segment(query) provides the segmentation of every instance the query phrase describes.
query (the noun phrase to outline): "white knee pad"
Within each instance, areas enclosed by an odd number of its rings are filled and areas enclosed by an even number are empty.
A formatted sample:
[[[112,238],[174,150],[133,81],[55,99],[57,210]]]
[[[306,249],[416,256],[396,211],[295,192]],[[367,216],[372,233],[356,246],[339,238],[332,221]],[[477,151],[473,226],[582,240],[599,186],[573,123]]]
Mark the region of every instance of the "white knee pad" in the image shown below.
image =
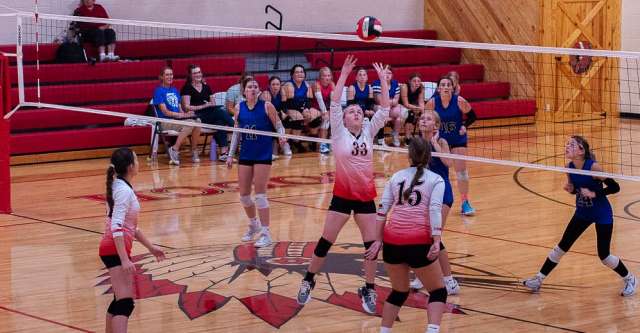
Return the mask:
[[[269,203],[266,194],[262,193],[256,193],[255,196],[255,203],[257,208],[260,209],[264,209],[269,207]]]
[[[458,181],[459,180],[468,181],[469,179],[468,171],[466,170],[455,173],[457,176]]]
[[[555,246],[551,251],[548,256],[549,260],[557,264],[561,259],[562,257],[566,252],[561,249],[557,246]]]
[[[402,106],[400,108],[400,118],[402,121],[404,123],[408,117],[409,113],[409,109],[406,108]]]
[[[330,120],[326,119],[327,120],[323,120],[321,127],[322,129],[327,130],[330,128]]]
[[[603,264],[608,267],[612,269],[615,269],[618,265],[620,261],[621,260],[617,257],[613,255],[609,255],[604,259],[602,261]]]
[[[245,208],[252,207],[254,204],[254,202],[249,194],[245,196],[240,196],[240,201],[243,207],[247,207]]]

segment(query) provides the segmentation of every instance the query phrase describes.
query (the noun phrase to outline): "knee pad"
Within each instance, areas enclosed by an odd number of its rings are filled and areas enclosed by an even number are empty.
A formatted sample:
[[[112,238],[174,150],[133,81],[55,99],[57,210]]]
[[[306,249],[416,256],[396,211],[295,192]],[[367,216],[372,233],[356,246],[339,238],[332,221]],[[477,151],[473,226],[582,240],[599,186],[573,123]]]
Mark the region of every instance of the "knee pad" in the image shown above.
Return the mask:
[[[245,196],[240,196],[240,201],[243,207],[247,208],[253,206],[254,204],[254,202],[249,194]]]
[[[557,246],[555,246],[551,251],[548,256],[549,260],[557,264],[560,260],[561,258],[566,252]]]
[[[321,126],[323,121],[322,117],[320,116],[315,118],[309,122],[308,127],[313,128],[317,128]]]
[[[330,129],[330,120],[323,120],[321,127],[322,129],[326,130]]]
[[[445,288],[440,288],[429,292],[429,298],[428,303],[440,302],[445,303],[446,303],[447,297],[447,292]]]
[[[265,193],[256,193],[255,196],[255,204],[258,209],[264,209],[269,207],[269,203],[267,197]]]
[[[458,180],[468,181],[469,179],[468,171],[466,170],[459,172],[456,173]]]
[[[135,306],[134,302],[132,298],[125,298],[118,300],[113,299],[107,311],[107,312],[114,316],[124,316],[129,317],[133,311]]]
[[[292,128],[292,124],[293,120],[290,117],[286,116],[282,119],[282,123],[283,125],[286,129],[290,129]]]
[[[445,249],[445,247],[443,243],[441,241],[440,244],[440,251],[444,251]]]
[[[333,244],[327,240],[323,237],[321,237],[318,242],[314,251],[314,253],[317,257],[324,258],[328,253],[330,249]]]
[[[367,241],[363,242],[363,244],[365,248],[365,250],[368,250],[372,245],[375,241]],[[377,256],[372,260],[377,260],[378,257]]]
[[[388,296],[386,300],[386,302],[396,306],[401,308],[409,296],[409,292],[401,292],[396,290],[392,290]]]
[[[614,269],[619,265],[620,259],[617,257],[613,255],[608,255],[607,257],[601,260],[604,265],[612,269]]]

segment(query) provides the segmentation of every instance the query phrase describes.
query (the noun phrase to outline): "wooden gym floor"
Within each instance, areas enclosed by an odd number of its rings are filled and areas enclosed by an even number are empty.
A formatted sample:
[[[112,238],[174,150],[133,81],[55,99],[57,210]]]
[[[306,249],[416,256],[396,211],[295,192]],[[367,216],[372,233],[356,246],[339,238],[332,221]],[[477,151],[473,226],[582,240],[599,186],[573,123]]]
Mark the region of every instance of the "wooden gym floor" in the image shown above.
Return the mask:
[[[158,165],[148,164],[142,156],[140,175],[133,181],[142,205],[140,227],[155,243],[165,247],[169,260],[158,264],[152,261],[138,243],[133,247],[138,265],[136,308],[129,323],[131,332],[269,332],[279,330],[285,332],[378,332],[380,318],[362,313],[355,292],[364,281],[359,277],[362,254],[361,238],[354,223],[349,223],[342,232],[308,305],[299,309],[294,299],[308,258],[322,230],[325,213],[331,196],[333,160],[312,153],[275,161],[269,195],[272,213],[273,248],[257,251],[239,241],[247,223],[236,192],[237,169],[227,170],[223,164],[204,161],[196,166],[186,162],[180,167],[167,166],[164,156]],[[573,197],[563,192],[564,174],[471,163],[471,199],[478,215],[464,218],[459,213],[459,197],[446,225],[445,243],[450,252],[454,274],[461,283],[461,294],[448,299],[450,313],[444,315],[442,332],[627,332],[638,330],[637,319],[640,315],[640,296],[622,298],[619,294],[622,284],[617,275],[600,263],[596,253],[594,229],[590,228],[565,257],[538,294],[529,294],[518,281],[535,273],[558,240],[572,214]],[[104,330],[104,313],[113,295],[96,251],[105,224],[103,195],[107,159],[87,160],[12,167],[13,214],[0,216],[0,332],[91,332]],[[612,252],[622,258],[632,272],[640,273],[640,183],[621,182],[622,191],[611,198],[616,216]],[[423,332],[426,322],[423,293],[411,296],[394,327],[396,332]],[[379,193],[387,176],[406,165],[405,155],[375,152]],[[382,302],[390,289],[381,264],[378,291]]]

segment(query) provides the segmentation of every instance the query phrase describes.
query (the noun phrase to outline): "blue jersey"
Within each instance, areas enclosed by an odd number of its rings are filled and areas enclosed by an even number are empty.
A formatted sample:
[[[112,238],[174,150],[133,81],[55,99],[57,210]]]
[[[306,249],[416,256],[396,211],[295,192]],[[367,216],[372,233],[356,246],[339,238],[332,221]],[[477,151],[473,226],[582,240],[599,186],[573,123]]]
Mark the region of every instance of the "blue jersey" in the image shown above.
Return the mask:
[[[369,84],[365,84],[365,88],[361,91],[357,83],[353,83],[354,91],[355,91],[354,98],[355,104],[359,105],[362,110],[369,110],[370,108],[370,102],[369,98],[370,92],[370,88]]]
[[[389,87],[389,98],[392,99],[398,94],[400,94],[400,88],[399,84],[397,80],[391,80]],[[378,94],[381,93],[381,84],[380,80],[375,80],[372,85],[374,87],[372,87],[374,94]]]
[[[612,208],[606,196],[603,192],[603,185],[602,181],[595,179],[591,176],[573,174],[569,174],[569,178],[576,192],[576,208],[575,215],[580,218],[600,224],[609,224],[613,223],[613,215]],[[596,193],[595,199],[582,196],[580,189],[585,188]],[[587,158],[584,162],[582,170],[591,170],[594,161]],[[576,168],[573,162],[569,162],[569,168]]]
[[[437,94],[433,97],[435,104],[435,110],[441,118],[441,126],[439,132],[440,136],[453,146],[465,145],[467,142],[467,134],[461,135],[458,133],[463,125],[463,114],[458,105],[458,95],[453,95],[447,108],[443,107],[441,96]]]
[[[305,81],[304,80],[298,88],[297,84],[292,80],[290,81],[294,88],[294,93],[293,100],[298,108],[302,108],[308,101],[308,91],[309,87],[307,85]]]
[[[170,111],[175,112],[180,112],[180,94],[176,87],[167,87],[159,86],[154,90],[153,103],[156,108],[158,117],[161,118],[170,118],[169,116],[164,114],[157,106],[161,104],[165,104],[166,108]]]
[[[437,174],[442,177],[445,183],[445,189],[443,199],[443,203],[451,207],[453,203],[453,195],[452,186],[449,177],[449,169],[443,162],[439,157],[432,156],[428,166],[429,170]],[[435,148],[432,145],[431,148],[432,152],[436,152]]]
[[[242,139],[239,157],[240,160],[253,161],[271,161],[273,148],[273,138],[268,136],[249,134],[242,134]],[[249,109],[246,100],[240,103],[238,118],[238,127],[248,129],[266,131],[274,131],[273,125],[267,114],[264,101],[259,100],[256,104],[253,109]]]
[[[279,111],[283,111],[282,99],[280,91],[277,91],[279,92],[275,95],[271,94],[271,92],[268,93],[272,96],[271,101],[271,102],[276,110]]]

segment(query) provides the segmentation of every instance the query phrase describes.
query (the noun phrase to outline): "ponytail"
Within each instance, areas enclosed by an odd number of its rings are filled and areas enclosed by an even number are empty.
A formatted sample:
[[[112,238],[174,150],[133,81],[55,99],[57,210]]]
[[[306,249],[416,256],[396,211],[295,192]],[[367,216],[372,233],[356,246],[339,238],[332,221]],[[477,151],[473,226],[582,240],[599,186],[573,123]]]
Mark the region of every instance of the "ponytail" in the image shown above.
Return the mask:
[[[114,205],[114,201],[113,196],[112,187],[115,176],[115,166],[112,164],[110,164],[107,170],[106,177],[106,198],[108,205],[109,209],[108,211],[108,215],[111,219],[113,210]]]
[[[422,177],[424,173],[425,166],[421,165],[419,165],[418,164],[416,173],[415,173],[410,185],[403,193],[403,198],[405,201],[409,200],[410,195],[412,192],[417,183]]]
[[[410,186],[403,193],[403,198],[405,201],[409,199],[410,195],[413,191],[413,189],[418,183],[424,174],[424,170],[428,165],[430,161],[431,157],[431,146],[428,141],[421,137],[415,137],[409,142],[409,146],[408,148],[411,165],[416,167],[417,169],[411,182]]]

